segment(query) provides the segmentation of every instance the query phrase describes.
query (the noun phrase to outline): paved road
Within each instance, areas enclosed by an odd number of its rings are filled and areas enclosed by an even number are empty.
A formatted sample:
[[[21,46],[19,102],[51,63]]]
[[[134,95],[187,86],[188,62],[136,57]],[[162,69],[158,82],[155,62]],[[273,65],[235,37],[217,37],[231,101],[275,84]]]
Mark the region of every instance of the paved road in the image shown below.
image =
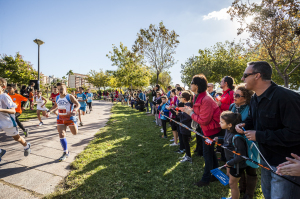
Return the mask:
[[[23,146],[14,141],[11,137],[7,137],[4,132],[0,132],[0,148],[7,150],[0,163],[0,198],[6,199],[29,198],[41,198],[44,194],[48,194],[54,191],[55,187],[63,180],[70,170],[69,165],[75,158],[77,154],[84,150],[84,149],[93,138],[98,129],[104,127],[110,116],[110,112],[112,104],[111,102],[95,101],[93,104],[93,113],[83,116],[83,120],[84,126],[80,127],[77,136],[72,135],[68,129],[67,134],[68,147],[71,154],[69,158],[64,162],[57,162],[58,158],[62,155],[62,149],[56,128],[56,119],[55,115],[43,119],[44,125],[40,127],[37,125],[39,120],[35,119],[24,123],[25,128],[30,128],[30,136],[26,140],[32,144],[32,150],[31,155],[25,158],[23,154]]]

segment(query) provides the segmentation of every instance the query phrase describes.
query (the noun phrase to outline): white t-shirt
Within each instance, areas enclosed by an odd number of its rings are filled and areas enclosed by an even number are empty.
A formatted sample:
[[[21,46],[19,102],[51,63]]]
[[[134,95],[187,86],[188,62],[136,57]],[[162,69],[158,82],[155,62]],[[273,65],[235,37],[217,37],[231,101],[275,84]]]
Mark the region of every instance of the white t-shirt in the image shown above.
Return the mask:
[[[4,128],[10,128],[15,127],[17,126],[15,120],[15,115],[13,114],[11,114],[0,112],[0,129],[2,130]],[[17,108],[17,106],[12,100],[10,96],[5,93],[1,94],[0,95],[0,108],[2,109],[6,109]]]

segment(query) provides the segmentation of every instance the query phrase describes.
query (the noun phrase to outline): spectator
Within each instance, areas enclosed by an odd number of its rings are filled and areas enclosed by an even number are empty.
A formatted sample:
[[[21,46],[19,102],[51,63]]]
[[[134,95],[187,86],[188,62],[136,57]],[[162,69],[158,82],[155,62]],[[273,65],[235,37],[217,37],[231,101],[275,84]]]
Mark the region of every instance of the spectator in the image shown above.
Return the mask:
[[[297,155],[292,153],[291,156],[295,158],[295,159],[290,158],[288,157],[286,158],[288,161],[279,165],[277,168],[278,169],[277,172],[279,175],[299,176],[300,176],[300,157]]]
[[[160,104],[162,103],[161,96],[161,92],[159,91],[158,90],[157,95],[154,101],[153,102],[155,109],[155,117],[156,125],[161,126],[162,126],[162,125],[161,121],[159,117],[159,113],[158,109],[157,109]]]
[[[153,97],[152,90],[149,90],[147,94],[146,93],[147,99],[148,103],[149,101],[150,107],[150,112],[152,115],[153,103]],[[149,113],[148,111],[147,113]]]
[[[214,89],[214,84],[212,83],[208,83],[208,85],[207,89],[208,93],[213,97],[211,98],[215,98],[216,92]]]
[[[229,110],[235,113],[237,113],[241,114],[241,116],[242,122],[246,120],[249,114],[250,105],[250,101],[252,96],[255,92],[246,89],[244,84],[241,84],[237,86],[234,96],[234,103],[230,106]],[[255,187],[256,189],[257,178],[256,169],[249,166],[247,166],[245,170],[247,175],[247,178],[244,171],[241,172],[241,177],[239,183],[239,188],[241,193],[245,193],[244,197],[242,198],[247,198],[251,199],[254,197]]]
[[[167,89],[168,90],[167,95],[168,100],[172,99],[171,98],[170,96],[171,94],[172,86],[168,86]]]
[[[177,98],[176,93],[176,89],[172,89],[171,91],[171,95],[169,96],[171,96],[170,105],[167,109],[171,111],[169,117],[175,120],[176,120],[176,112],[173,110],[176,106]],[[177,146],[178,144],[178,137],[177,126],[178,126],[175,122],[171,121],[170,120],[171,127],[173,134],[174,138],[171,140],[169,141],[173,141],[173,144],[169,145],[172,146]]]
[[[219,101],[217,101],[217,103],[221,110],[221,112],[229,110],[229,106],[234,102],[234,96],[233,98],[234,92],[235,91],[233,91],[235,87],[233,84],[234,81],[232,77],[228,76],[227,76],[223,78],[221,82],[221,87],[223,91],[223,95],[221,96],[221,100]]]
[[[158,109],[162,114],[160,116],[161,121],[163,129],[163,131],[164,135],[161,137],[167,139],[166,128],[166,124],[168,119],[164,116],[166,115],[167,117],[169,114],[169,110],[165,107],[170,105],[167,102],[167,97],[165,96],[161,96],[161,104],[159,104]]]
[[[300,131],[299,127],[300,115],[300,98],[299,94],[278,85],[271,81],[272,72],[272,68],[267,62],[261,61],[256,62],[250,62],[248,63],[242,78],[245,83],[246,89],[255,91],[255,93],[251,99],[250,106],[250,113],[245,122],[236,126],[236,130],[240,133],[244,133],[248,139],[257,142],[260,150],[266,161],[262,161],[262,165],[266,167],[270,165],[272,170],[276,171],[276,167],[283,162],[284,162],[286,157],[290,157],[291,152],[300,152]],[[266,199],[281,198],[285,198],[294,199],[299,197],[300,193],[299,187],[280,177],[262,168],[261,173],[261,183],[263,194]],[[300,177],[293,177],[293,180],[300,183]],[[242,128],[243,127],[247,130],[244,132]]]
[[[193,109],[189,107],[184,107],[183,111],[190,115],[194,121],[198,123],[201,127],[203,134],[211,139],[214,139],[214,137],[217,137],[221,129],[220,126],[220,113],[221,115],[220,109],[216,103],[210,95],[206,92],[207,88],[207,78],[203,75],[195,75],[191,83],[191,89],[195,94],[195,102],[193,105]],[[218,179],[212,178],[210,171],[218,167],[218,162],[216,154],[214,150],[214,145],[208,145],[204,144],[204,139],[202,139],[203,143],[203,155],[205,162],[205,166],[203,175],[201,180],[195,184],[199,187],[208,186],[211,181],[214,181]]]

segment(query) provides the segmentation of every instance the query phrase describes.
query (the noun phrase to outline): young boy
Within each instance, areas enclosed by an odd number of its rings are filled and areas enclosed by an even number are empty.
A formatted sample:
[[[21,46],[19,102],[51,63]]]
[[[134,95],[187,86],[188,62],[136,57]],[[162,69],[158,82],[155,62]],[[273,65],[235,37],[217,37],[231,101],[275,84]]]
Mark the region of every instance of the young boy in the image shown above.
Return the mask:
[[[53,93],[51,93],[51,95],[49,99],[52,101],[52,106],[54,106],[56,97],[59,95],[58,90],[59,89],[55,86],[53,89]],[[58,115],[57,111],[54,111],[55,114]]]
[[[8,94],[16,105],[17,105],[15,116],[16,121],[18,125],[21,129],[26,137],[28,137],[29,133],[29,130],[24,128],[24,127],[21,122],[20,122],[18,118],[22,113],[23,107],[20,106],[22,106],[22,102],[25,102],[29,100],[25,97],[19,94],[16,94],[15,92],[17,89],[15,84],[11,84],[7,86]],[[24,103],[23,105],[25,105]]]
[[[161,137],[167,139],[166,128],[166,124],[168,119],[164,116],[169,116],[169,110],[166,108],[170,105],[167,103],[168,99],[166,96],[162,96],[161,99],[162,103],[159,105],[158,110],[161,113],[160,118],[162,123],[163,131],[164,135]]]
[[[87,98],[85,94],[83,93],[83,89],[81,86],[79,89],[79,93],[77,95],[78,102],[80,103],[80,108],[78,112],[79,114],[80,126],[84,126],[83,125],[81,118],[81,112],[83,116],[84,114],[85,116],[86,109],[87,103],[86,105],[87,99]]]
[[[92,110],[92,107],[93,93],[91,93],[90,89],[87,89],[87,95],[86,93],[87,99],[87,104],[89,108],[89,114]]]
[[[7,82],[4,78],[0,77],[0,130],[6,131],[6,135],[11,136],[15,139],[14,140],[22,144],[24,148],[24,156],[28,156],[29,155],[31,151],[30,147],[31,147],[30,143],[27,143],[24,138],[19,135],[15,120],[15,116],[14,114],[16,113],[15,108],[17,108],[16,104],[14,103],[13,102],[11,98],[5,93],[4,92],[7,86]],[[0,160],[1,162],[1,158],[6,152],[6,150],[2,149],[0,149]]]
[[[33,93],[33,89],[29,89],[29,99],[28,97],[30,104],[30,110],[33,110],[33,107],[34,103],[33,105],[34,98]]]

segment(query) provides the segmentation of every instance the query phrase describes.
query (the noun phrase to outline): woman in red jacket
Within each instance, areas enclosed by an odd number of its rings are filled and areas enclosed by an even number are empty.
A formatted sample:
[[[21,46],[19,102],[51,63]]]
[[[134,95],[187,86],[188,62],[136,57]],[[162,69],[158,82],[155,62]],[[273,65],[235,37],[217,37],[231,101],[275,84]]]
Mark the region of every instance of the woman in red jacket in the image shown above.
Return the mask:
[[[207,88],[207,78],[203,75],[195,75],[191,83],[191,90],[195,93],[193,109],[186,107],[182,110],[190,115],[197,124],[201,126],[202,131],[204,135],[212,139],[218,135],[221,130],[219,123],[220,121],[220,116],[221,112],[217,104],[210,95],[206,92]],[[212,177],[210,170],[214,169],[218,167],[218,162],[216,154],[214,150],[214,145],[208,145],[204,143],[205,139],[202,139],[203,143],[203,155],[205,162],[205,167],[202,179],[195,184],[199,187],[208,186],[211,181],[214,181],[218,179]]]

